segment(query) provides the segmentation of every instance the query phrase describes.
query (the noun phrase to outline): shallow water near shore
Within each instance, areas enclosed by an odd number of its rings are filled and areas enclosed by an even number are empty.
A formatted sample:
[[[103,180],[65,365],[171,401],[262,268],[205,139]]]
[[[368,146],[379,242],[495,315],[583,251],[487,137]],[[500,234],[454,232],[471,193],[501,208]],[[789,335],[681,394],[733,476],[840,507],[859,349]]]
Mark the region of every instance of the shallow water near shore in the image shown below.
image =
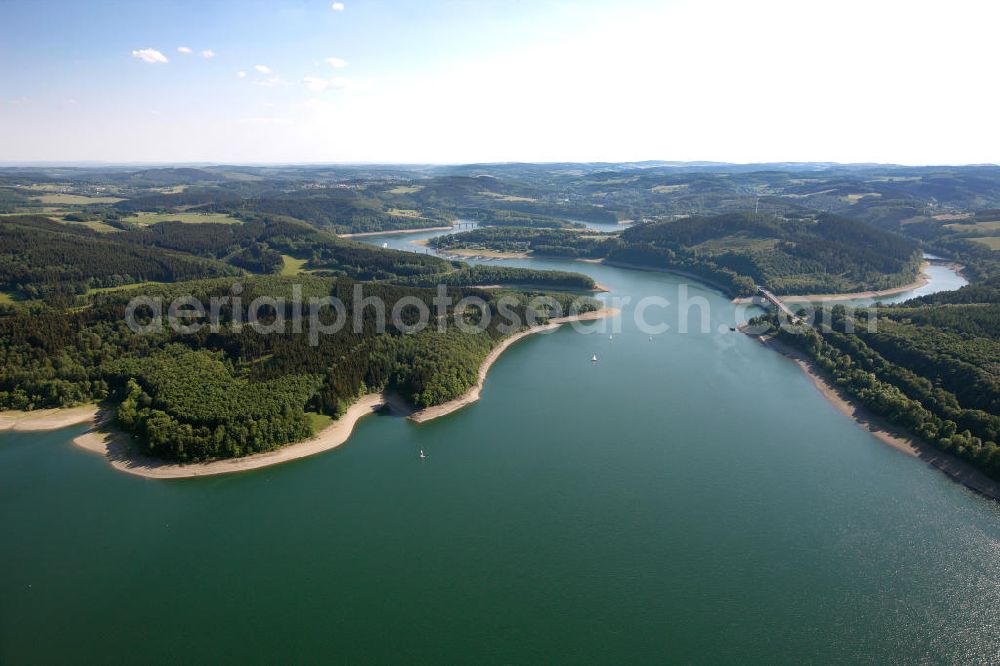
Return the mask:
[[[478,404],[421,426],[388,415],[365,418],[346,445],[318,456],[231,476],[161,482],[129,476],[69,443],[85,426],[44,433],[0,433],[0,519],[5,535],[0,562],[0,662],[188,662],[265,663],[303,661],[511,662],[816,661],[992,661],[1000,647],[1000,504],[978,497],[920,461],[885,446],[830,406],[794,364],[748,337],[731,331],[736,307],[713,289],[691,284],[688,290],[711,304],[709,332],[647,336],[634,326],[634,301],[655,294],[677,303],[684,278],[576,262],[521,260],[501,264],[584,271],[633,303],[624,305],[618,333],[582,333],[567,327],[517,342],[493,366]],[[679,328],[676,311],[651,308],[647,318]],[[412,250],[422,234],[371,239]]]

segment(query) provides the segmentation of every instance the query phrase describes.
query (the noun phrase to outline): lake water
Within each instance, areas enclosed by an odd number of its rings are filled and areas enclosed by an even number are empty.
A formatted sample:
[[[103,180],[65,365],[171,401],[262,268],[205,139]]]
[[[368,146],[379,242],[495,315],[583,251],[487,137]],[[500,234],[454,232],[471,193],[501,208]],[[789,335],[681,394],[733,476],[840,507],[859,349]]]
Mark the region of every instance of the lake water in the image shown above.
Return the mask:
[[[713,289],[689,286],[711,305],[709,332],[649,336],[636,330],[631,304],[624,305],[619,333],[581,333],[567,327],[517,343],[495,363],[478,404],[421,426],[390,416],[369,416],[340,449],[275,467],[217,478],[159,481],[125,475],[69,442],[84,426],[49,433],[0,435],[0,663],[166,663],[411,662],[661,663],[667,661],[786,663],[852,661],[993,662],[1000,646],[1000,506],[951,482],[940,472],[879,442],[829,405],[794,364],[729,328],[735,307]],[[660,296],[676,303],[681,277],[580,263],[527,260],[509,264],[583,270],[613,290],[604,298]],[[368,239],[411,249],[420,234]],[[649,314],[678,329],[677,312],[655,307]]]

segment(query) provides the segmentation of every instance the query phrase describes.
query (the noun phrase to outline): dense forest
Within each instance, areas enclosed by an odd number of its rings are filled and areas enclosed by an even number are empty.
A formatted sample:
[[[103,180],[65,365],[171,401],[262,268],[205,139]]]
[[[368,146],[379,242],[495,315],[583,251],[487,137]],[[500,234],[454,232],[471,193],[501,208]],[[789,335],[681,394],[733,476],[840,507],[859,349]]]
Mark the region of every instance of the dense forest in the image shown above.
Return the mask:
[[[390,305],[404,297],[417,298],[431,308],[435,290],[312,276],[243,278],[240,310],[230,302],[220,309],[217,330],[207,326],[192,334],[180,334],[168,329],[136,334],[124,324],[127,300],[138,295],[168,299],[189,294],[210,311],[210,298],[231,296],[232,278],[147,286],[127,293],[107,292],[96,295],[89,308],[39,313],[20,312],[0,319],[0,408],[32,409],[107,400],[117,404],[118,421],[138,438],[148,454],[179,461],[235,456],[273,449],[309,435],[308,410],[336,417],[362,393],[390,388],[420,408],[456,398],[475,381],[481,361],[505,334],[500,326],[509,323],[498,310],[498,299],[505,295],[516,303],[512,310],[522,323],[528,321],[531,293],[457,289],[450,292],[454,302],[471,294],[484,299],[490,311],[490,323],[480,335],[460,331],[455,316],[472,325],[483,315],[474,309],[458,315],[449,308],[446,329],[440,333],[435,325],[414,333],[399,329],[389,320],[381,333],[375,308],[354,309],[354,285],[362,284],[362,297],[378,297]],[[292,325],[268,334],[235,323],[249,320],[248,304],[258,296],[290,297],[293,288],[302,290],[304,298],[334,295],[344,303],[347,321],[358,317],[359,326],[346,326],[334,334],[314,334],[308,317],[297,332]],[[554,293],[548,297],[568,309],[571,296]],[[337,314],[324,306],[319,321],[330,322]],[[290,322],[294,313],[290,301],[280,314]],[[404,308],[403,324],[412,325],[414,312]],[[535,306],[542,321],[551,314],[547,306]],[[264,323],[273,323],[279,312],[271,311]],[[595,302],[585,302],[582,310],[596,308]]]
[[[425,275],[403,280],[396,280],[395,283],[429,287],[439,284],[451,286],[532,286],[545,288],[583,291],[592,290],[597,286],[592,277],[580,273],[548,270],[539,270],[492,265],[477,264],[442,275]]]
[[[55,297],[84,292],[94,287],[111,287],[148,281],[170,281],[239,274],[237,269],[222,263],[176,253],[153,250],[134,244],[120,242],[85,228],[58,223],[43,216],[13,216],[0,219],[0,285],[3,290],[21,292],[29,298]]]
[[[285,255],[304,261],[304,270],[331,276],[345,276],[361,280],[390,281],[429,287],[439,283],[452,286],[494,284],[529,284],[560,288],[591,289],[594,282],[584,275],[519,269],[495,269],[471,268],[460,262],[451,262],[426,253],[382,249],[320,231],[304,223],[278,218],[254,218],[241,224],[190,223],[166,221],[113,233],[100,233],[83,226],[56,222],[43,216],[14,216],[0,219],[0,238],[3,242],[0,258],[0,284],[4,291],[16,293],[27,299],[43,298],[56,305],[72,304],[74,296],[95,289],[112,288],[148,282],[172,282],[212,276],[279,273],[283,268]]]
[[[448,261],[430,253],[383,250],[335,234],[445,226],[458,219],[479,221],[480,228],[431,240],[432,249],[489,249],[687,272],[734,295],[751,294],[758,283],[777,293],[826,293],[898,286],[914,279],[924,251],[962,264],[973,285],[880,309],[877,330],[808,329],[803,335],[775,334],[807,351],[836,381],[874,411],[997,477],[1000,401],[998,335],[1000,328],[1000,168],[798,164],[742,165],[647,162],[620,164],[484,164],[416,167],[360,165],[167,168],[41,167],[0,168],[0,408],[32,408],[104,400],[117,406],[119,420],[154,455],[181,461],[240,455],[284,445],[308,435],[311,411],[336,417],[360,393],[389,387],[420,407],[459,395],[473,380],[480,361],[503,335],[493,325],[483,334],[378,332],[371,312],[361,312],[362,331],[345,330],[308,345],[311,328],[264,336],[235,324],[236,312],[223,308],[221,326],[189,335],[131,333],[122,322],[125,304],[132,296],[194,296],[201,301],[227,294],[236,278],[243,286],[244,305],[259,296],[289,296],[294,282],[306,297],[335,294],[346,303],[359,280],[367,294],[428,300],[442,284],[456,296],[479,294],[495,308],[500,297],[514,295],[525,308],[535,289],[550,290],[559,303],[596,286],[587,275]],[[587,223],[637,222],[613,234],[586,230]],[[834,324],[843,324],[848,313],[837,310]]]
[[[882,305],[876,312],[860,311],[855,314],[853,333],[845,324],[849,314],[842,308],[834,308],[831,326],[793,330],[779,326],[774,314],[763,318],[782,341],[806,352],[833,381],[867,408],[926,441],[977,466],[991,476],[1000,480],[1000,345],[1000,280],[995,280],[889,306]]]
[[[436,249],[477,248],[576,258],[602,258],[611,262],[691,272],[721,285],[733,294],[750,295],[757,283],[777,293],[844,292],[897,286],[914,280],[921,264],[920,255],[915,242],[859,222],[827,214],[781,217],[759,214],[735,213],[708,217],[690,217],[671,221],[635,225],[616,235],[556,229],[545,230],[522,228],[484,228],[438,237],[431,242]]]

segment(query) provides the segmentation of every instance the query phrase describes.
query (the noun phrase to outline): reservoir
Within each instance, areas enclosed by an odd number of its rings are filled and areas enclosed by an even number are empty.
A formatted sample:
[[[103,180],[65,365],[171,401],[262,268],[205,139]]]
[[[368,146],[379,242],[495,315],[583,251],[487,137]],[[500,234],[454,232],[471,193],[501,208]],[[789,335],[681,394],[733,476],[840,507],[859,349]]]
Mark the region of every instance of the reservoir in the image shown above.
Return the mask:
[[[719,292],[677,276],[575,262],[531,259],[500,263],[586,272],[612,291],[602,299],[631,297],[616,319],[529,337],[511,347],[492,368],[479,403],[420,426],[386,414],[363,419],[345,446],[310,458],[236,475],[164,481],[128,476],[70,442],[85,426],[44,433],[0,434],[0,570],[0,662],[187,663],[391,662],[442,663],[572,662],[576,663],[920,661],[973,663],[994,661],[1000,645],[1000,504],[978,496],[926,464],[886,446],[831,406],[792,362],[729,328],[737,318],[736,306]],[[710,329],[679,334],[676,309],[651,307],[646,319],[672,327],[652,340],[634,326],[633,303],[648,295],[679,302],[682,288],[709,303]],[[427,233],[365,238],[369,242],[416,251]],[[948,289],[958,282],[943,272]]]

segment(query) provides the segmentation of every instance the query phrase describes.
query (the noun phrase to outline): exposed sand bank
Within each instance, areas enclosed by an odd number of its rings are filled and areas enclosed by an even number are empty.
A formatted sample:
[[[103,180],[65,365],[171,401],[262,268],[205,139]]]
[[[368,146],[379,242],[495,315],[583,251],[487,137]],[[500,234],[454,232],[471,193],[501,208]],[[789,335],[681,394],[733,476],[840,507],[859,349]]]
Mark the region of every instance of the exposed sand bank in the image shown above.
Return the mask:
[[[713,281],[712,279],[682,270],[665,267],[660,267],[648,266],[616,261],[608,261],[604,259],[593,259],[579,258],[574,260],[586,263],[601,264],[609,266],[649,272],[653,272],[671,274],[689,278],[704,285],[718,290],[726,294],[732,294],[731,288],[721,283]]]
[[[931,263],[946,266],[961,274],[965,266],[951,262],[941,261],[929,262],[925,261],[921,267],[921,271],[917,279],[908,284],[888,289],[846,293],[813,294],[805,295],[777,295],[784,303],[793,303],[812,302],[812,303],[870,298],[874,299],[886,296],[894,295],[919,288],[928,284],[930,277],[926,272]],[[732,303],[751,303],[754,297],[743,297],[733,299]]]
[[[134,453],[130,435],[107,424],[107,418],[102,419],[88,432],[74,439],[73,443],[85,449],[105,456],[113,467],[121,471],[149,478],[182,478],[214,475],[245,471],[286,462],[336,448],[348,439],[357,421],[380,408],[387,402],[382,394],[368,394],[359,399],[338,419],[311,439],[285,446],[277,450],[239,458],[187,464],[172,463]]]
[[[426,408],[412,413],[408,417],[414,421],[420,423],[449,414],[478,400],[489,370],[504,351],[519,340],[534,334],[555,329],[568,322],[595,320],[615,316],[620,311],[615,308],[605,308],[600,310],[584,313],[580,315],[551,319],[547,324],[538,326],[525,330],[506,338],[491,351],[481,364],[476,384],[460,397],[445,403]]]
[[[802,352],[776,339],[762,336],[754,336],[764,345],[780,353],[798,365],[824,397],[840,412],[856,421],[860,426],[883,442],[897,450],[922,460],[946,474],[954,480],[971,489],[994,500],[1000,499],[1000,483],[993,480],[971,465],[951,455],[937,449],[920,439],[895,426],[858,404],[846,393],[828,381],[825,375],[812,359]]]
[[[574,292],[579,290],[571,288],[554,287],[550,285],[523,283],[524,284],[503,285],[499,284],[483,285],[469,285],[464,288],[471,288],[488,290],[497,289],[527,288],[528,289],[541,289],[551,291],[567,291]],[[585,291],[600,293],[610,293],[611,290],[606,286],[596,282],[594,288]]]
[[[0,412],[0,431],[6,431],[10,430],[24,432],[53,430],[93,421],[98,412],[98,407],[94,405],[83,405],[78,407],[66,408],[58,408],[28,411],[6,411]]]
[[[447,258],[458,259],[476,258],[480,257],[490,259],[527,259],[532,258],[529,253],[521,252],[509,252],[485,249],[461,248],[436,249],[435,252],[439,255]],[[427,247],[430,245],[424,240],[418,240],[416,241],[411,241],[412,244]]]
[[[618,309],[606,308],[602,310],[553,319],[546,324],[531,328],[504,339],[489,354],[480,366],[477,383],[459,398],[434,407],[416,411],[398,396],[387,394],[368,394],[359,399],[338,419],[311,439],[288,445],[274,451],[238,458],[186,464],[172,463],[136,453],[130,435],[110,425],[110,413],[104,412],[99,415],[96,407],[91,407],[88,412],[62,416],[62,421],[70,420],[74,423],[95,421],[91,429],[73,440],[74,444],[89,451],[105,456],[115,469],[142,477],[162,479],[196,477],[241,472],[286,462],[333,449],[347,441],[358,420],[387,405],[400,416],[406,416],[418,423],[449,414],[477,400],[490,367],[511,344],[527,336],[556,328],[568,322],[594,320],[617,315]],[[50,415],[50,423],[59,422],[59,414]],[[54,412],[69,412],[74,410],[48,410]],[[53,425],[49,429],[63,426]]]
[[[350,238],[402,234],[421,233],[435,231],[445,231],[454,229],[454,226],[437,226],[432,227],[405,229],[365,232],[341,234],[336,235],[341,238]]]

